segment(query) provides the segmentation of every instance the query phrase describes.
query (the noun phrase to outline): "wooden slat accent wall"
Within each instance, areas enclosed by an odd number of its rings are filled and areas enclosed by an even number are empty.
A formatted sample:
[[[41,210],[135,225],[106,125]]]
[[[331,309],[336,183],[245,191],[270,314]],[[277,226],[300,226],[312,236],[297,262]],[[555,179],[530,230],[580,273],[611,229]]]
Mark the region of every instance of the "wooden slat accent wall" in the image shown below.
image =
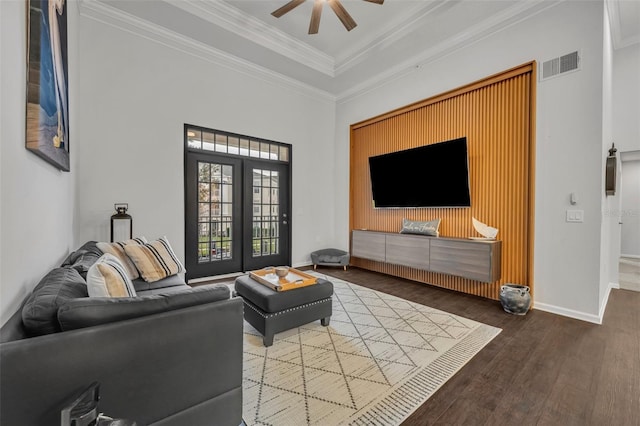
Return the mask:
[[[441,217],[440,232],[441,236],[456,237],[478,236],[472,225],[472,217],[499,229],[498,237],[502,242],[502,279],[492,284],[356,258],[352,259],[352,264],[363,268],[497,300],[501,285],[508,282],[528,285],[533,289],[532,275],[533,245],[533,184],[535,61],[437,96],[356,124],[351,125],[350,230],[363,229],[392,232],[398,232],[404,217],[415,220],[430,220]],[[368,157],[459,138],[467,136],[468,146],[471,199],[471,208],[374,209],[372,204],[371,185],[368,166]],[[429,182],[415,182],[416,187],[422,185],[428,191]]]

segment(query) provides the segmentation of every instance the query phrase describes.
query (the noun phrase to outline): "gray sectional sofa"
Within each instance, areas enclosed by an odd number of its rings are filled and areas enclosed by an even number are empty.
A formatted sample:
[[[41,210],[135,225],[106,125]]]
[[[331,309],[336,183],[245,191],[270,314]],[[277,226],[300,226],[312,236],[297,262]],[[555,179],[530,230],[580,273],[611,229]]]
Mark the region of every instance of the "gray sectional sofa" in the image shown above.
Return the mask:
[[[226,285],[190,287],[177,275],[152,283],[134,280],[137,296],[132,298],[88,298],[84,277],[88,269],[102,254],[93,242],[88,242],[68,257],[60,267],[49,272],[0,330],[0,424],[4,426],[19,425],[60,425],[60,408],[73,396],[95,381],[100,384],[100,411],[112,417],[135,420],[140,425],[240,425],[242,410],[242,374],[243,310],[241,298],[232,298]]]

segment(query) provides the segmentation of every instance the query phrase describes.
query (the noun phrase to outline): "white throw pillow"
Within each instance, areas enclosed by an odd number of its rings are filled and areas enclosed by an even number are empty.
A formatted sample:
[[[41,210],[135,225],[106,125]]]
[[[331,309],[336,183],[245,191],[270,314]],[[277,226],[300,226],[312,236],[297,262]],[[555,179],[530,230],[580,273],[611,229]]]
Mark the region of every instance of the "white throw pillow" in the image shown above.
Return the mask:
[[[86,279],[88,293],[90,297],[132,297],[136,296],[135,289],[127,273],[125,268],[115,256],[107,253],[100,257],[88,270]]]

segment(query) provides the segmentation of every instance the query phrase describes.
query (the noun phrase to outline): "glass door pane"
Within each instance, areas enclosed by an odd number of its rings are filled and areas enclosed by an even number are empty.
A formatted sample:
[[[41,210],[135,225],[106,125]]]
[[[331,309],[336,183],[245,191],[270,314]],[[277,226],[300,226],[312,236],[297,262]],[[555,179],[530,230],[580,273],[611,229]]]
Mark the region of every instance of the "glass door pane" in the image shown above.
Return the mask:
[[[252,191],[253,195],[252,206],[253,214],[252,219],[253,239],[252,243],[253,245],[252,256],[256,257],[280,254],[279,245],[280,234],[279,229],[279,217],[277,212],[279,211],[279,172],[275,170],[269,170],[253,168],[252,173]]]
[[[257,161],[245,161],[245,192],[250,195],[245,197],[245,203],[249,208],[245,210],[245,226],[252,230],[250,244],[245,251],[244,259],[245,269],[257,269],[267,266],[287,265],[290,263],[289,242],[288,193],[288,167],[284,165]]]
[[[198,161],[198,187],[199,191],[198,208],[199,213],[198,220],[198,263],[214,262],[233,259],[233,243],[232,239],[233,217],[233,192],[234,188],[233,167],[228,165]]]
[[[186,249],[187,277],[192,278],[223,274],[240,270],[242,261],[241,250],[241,196],[242,186],[241,161],[236,159],[220,158],[210,154],[199,154],[189,153],[187,160],[187,176],[186,237]]]

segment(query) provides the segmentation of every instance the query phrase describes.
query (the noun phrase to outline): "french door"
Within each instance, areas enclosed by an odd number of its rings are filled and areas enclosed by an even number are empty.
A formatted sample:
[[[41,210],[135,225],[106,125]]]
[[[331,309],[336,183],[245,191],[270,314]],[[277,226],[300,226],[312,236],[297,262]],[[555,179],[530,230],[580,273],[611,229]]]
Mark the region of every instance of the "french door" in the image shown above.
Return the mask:
[[[290,255],[289,180],[288,165],[271,163],[262,161],[244,160],[244,206],[243,225],[245,234],[251,234],[245,236],[243,246],[243,264],[244,270],[260,269],[267,266],[290,265]]]
[[[240,271],[242,267],[242,231],[241,227],[242,207],[241,189],[242,181],[242,164],[240,160],[201,153],[188,152],[187,156],[186,173],[186,228],[185,241],[186,247],[185,260],[188,279]]]
[[[289,265],[291,260],[290,247],[290,163],[284,163],[188,150],[186,154],[185,259],[188,279],[259,269],[268,266]]]

